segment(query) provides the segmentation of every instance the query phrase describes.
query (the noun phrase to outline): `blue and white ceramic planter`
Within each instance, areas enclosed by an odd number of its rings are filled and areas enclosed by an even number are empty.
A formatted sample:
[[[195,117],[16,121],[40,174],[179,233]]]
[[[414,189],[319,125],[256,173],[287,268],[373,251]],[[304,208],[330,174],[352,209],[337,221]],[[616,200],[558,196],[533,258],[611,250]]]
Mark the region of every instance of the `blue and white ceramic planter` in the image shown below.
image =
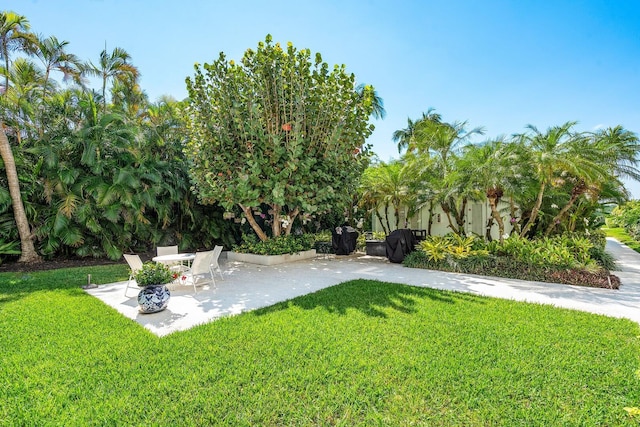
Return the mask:
[[[170,296],[170,292],[166,285],[162,284],[163,285],[153,285],[145,287],[139,292],[138,296],[139,312],[145,314],[158,312],[163,310],[167,307]]]

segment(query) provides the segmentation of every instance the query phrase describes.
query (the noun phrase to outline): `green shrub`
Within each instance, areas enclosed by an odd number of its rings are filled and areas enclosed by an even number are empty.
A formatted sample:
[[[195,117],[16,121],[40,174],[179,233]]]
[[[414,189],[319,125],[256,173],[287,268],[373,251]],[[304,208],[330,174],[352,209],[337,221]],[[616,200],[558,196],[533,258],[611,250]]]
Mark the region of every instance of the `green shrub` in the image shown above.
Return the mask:
[[[599,287],[619,287],[619,280],[611,275],[613,285],[609,285],[609,272],[615,265],[613,257],[604,250],[600,243],[601,236],[597,236],[592,240],[585,235],[567,235],[535,240],[528,240],[514,236],[502,241],[483,242],[479,239],[469,238],[450,235],[442,237],[431,237],[420,243],[418,250],[413,252],[406,257],[403,264],[409,267],[528,280],[543,281]]]
[[[625,229],[629,235],[636,240],[640,240],[640,200],[633,200],[635,201],[630,201],[613,209],[607,220],[608,227],[621,227]]]
[[[477,244],[480,239],[470,236],[461,236],[454,234],[448,234],[444,236],[430,236],[418,245],[419,249],[423,251],[430,260],[436,262],[451,258],[464,258],[473,255],[481,255],[486,254],[486,250],[482,246]],[[455,261],[450,259],[450,262]]]
[[[174,277],[168,266],[162,263],[150,262],[145,262],[141,269],[134,273],[134,277],[138,286],[143,287],[154,285],[165,284],[170,283]]]
[[[255,235],[244,235],[242,244],[234,246],[233,250],[242,253],[250,253],[262,255],[272,255],[293,254],[312,249],[314,247],[315,239],[314,235],[310,234],[305,234],[301,235],[287,235],[269,239],[265,241],[259,241]]]
[[[615,258],[608,252],[603,248],[598,247],[600,246],[593,246],[589,252],[590,258],[598,264],[602,268],[609,271],[612,270],[616,270],[617,267]]]
[[[366,246],[367,234],[371,234],[371,236],[373,240],[377,240],[384,241],[386,238],[386,234],[383,232],[371,232],[363,233],[365,232],[360,232],[360,233],[357,240],[357,245],[356,249],[362,251],[366,250]]]
[[[313,234],[313,238],[314,238],[316,242],[325,241],[331,242],[332,240],[332,234],[330,230],[323,230],[323,231]]]
[[[602,238],[600,234],[592,240],[588,238],[586,234],[570,235],[565,234],[548,238],[530,240],[513,235],[501,243],[497,241],[490,242],[485,245],[485,249],[490,253],[500,256],[509,256],[528,264],[559,268],[591,267],[596,263],[591,257],[591,249],[595,247],[593,241],[604,250],[604,245],[600,246]]]

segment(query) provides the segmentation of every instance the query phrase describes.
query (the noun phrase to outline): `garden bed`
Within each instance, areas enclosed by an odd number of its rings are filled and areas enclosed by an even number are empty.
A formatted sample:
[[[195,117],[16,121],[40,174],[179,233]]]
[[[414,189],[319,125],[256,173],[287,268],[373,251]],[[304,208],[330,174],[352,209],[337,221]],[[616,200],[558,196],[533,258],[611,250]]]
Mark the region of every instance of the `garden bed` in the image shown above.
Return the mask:
[[[231,251],[227,253],[227,260],[234,261],[244,262],[262,265],[273,265],[303,260],[313,258],[316,256],[316,249],[311,249],[306,251],[302,251],[298,253],[277,255],[261,255],[249,253],[240,253]]]
[[[471,274],[526,280],[611,289],[619,289],[621,283],[619,278],[605,269],[593,272],[579,269],[566,269],[528,264],[506,256],[493,256],[486,258],[482,263],[470,258],[457,260],[447,259],[436,262],[428,259],[423,251],[415,251],[408,255],[403,262],[406,267],[421,268],[442,271]]]

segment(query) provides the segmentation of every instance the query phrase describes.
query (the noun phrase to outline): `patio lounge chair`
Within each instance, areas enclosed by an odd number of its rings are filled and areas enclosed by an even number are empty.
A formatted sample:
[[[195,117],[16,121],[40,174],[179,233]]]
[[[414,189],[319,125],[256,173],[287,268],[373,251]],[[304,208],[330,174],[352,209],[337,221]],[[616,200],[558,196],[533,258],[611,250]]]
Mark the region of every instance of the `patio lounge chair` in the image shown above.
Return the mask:
[[[201,252],[196,252],[195,257],[190,268],[186,270],[184,274],[186,278],[183,282],[185,284],[192,284],[196,293],[197,293],[196,285],[211,283],[215,286],[214,275],[214,260],[215,248],[214,250]],[[217,261],[216,259],[215,265],[217,265]]]
[[[158,256],[165,255],[177,254],[179,252],[178,247],[177,245],[173,246],[158,246],[157,249],[157,254]]]
[[[131,271],[125,290],[125,297],[129,287],[131,283],[134,279],[134,274],[142,268],[143,264],[139,255],[135,255],[123,254],[124,257]]]
[[[156,251],[158,256],[167,255],[174,255],[180,253],[177,245],[174,246],[158,246]],[[181,262],[175,261],[160,261],[169,267],[172,271],[180,273],[184,272],[187,268]]]
[[[212,271],[216,272],[217,271],[220,276],[223,281],[224,277],[221,269],[218,262],[219,258],[220,255],[223,249],[223,246],[215,246],[213,251],[212,266]]]

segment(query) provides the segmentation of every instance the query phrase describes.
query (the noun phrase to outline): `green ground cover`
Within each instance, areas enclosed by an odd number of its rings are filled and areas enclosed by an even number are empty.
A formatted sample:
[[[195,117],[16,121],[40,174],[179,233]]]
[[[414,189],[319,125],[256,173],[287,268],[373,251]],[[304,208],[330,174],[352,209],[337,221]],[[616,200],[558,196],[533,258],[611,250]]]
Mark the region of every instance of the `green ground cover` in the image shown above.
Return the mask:
[[[351,281],[271,307],[214,322],[160,338],[79,289],[89,271],[97,284],[127,278],[126,266],[112,266],[42,272],[0,274],[0,425],[412,425],[636,425],[623,408],[640,404],[639,353],[639,326],[631,321],[536,305],[366,280]]]
[[[611,228],[601,227],[608,237],[612,237],[616,239],[630,248],[637,252],[640,252],[640,243],[632,237],[626,232],[624,228],[620,227]]]

